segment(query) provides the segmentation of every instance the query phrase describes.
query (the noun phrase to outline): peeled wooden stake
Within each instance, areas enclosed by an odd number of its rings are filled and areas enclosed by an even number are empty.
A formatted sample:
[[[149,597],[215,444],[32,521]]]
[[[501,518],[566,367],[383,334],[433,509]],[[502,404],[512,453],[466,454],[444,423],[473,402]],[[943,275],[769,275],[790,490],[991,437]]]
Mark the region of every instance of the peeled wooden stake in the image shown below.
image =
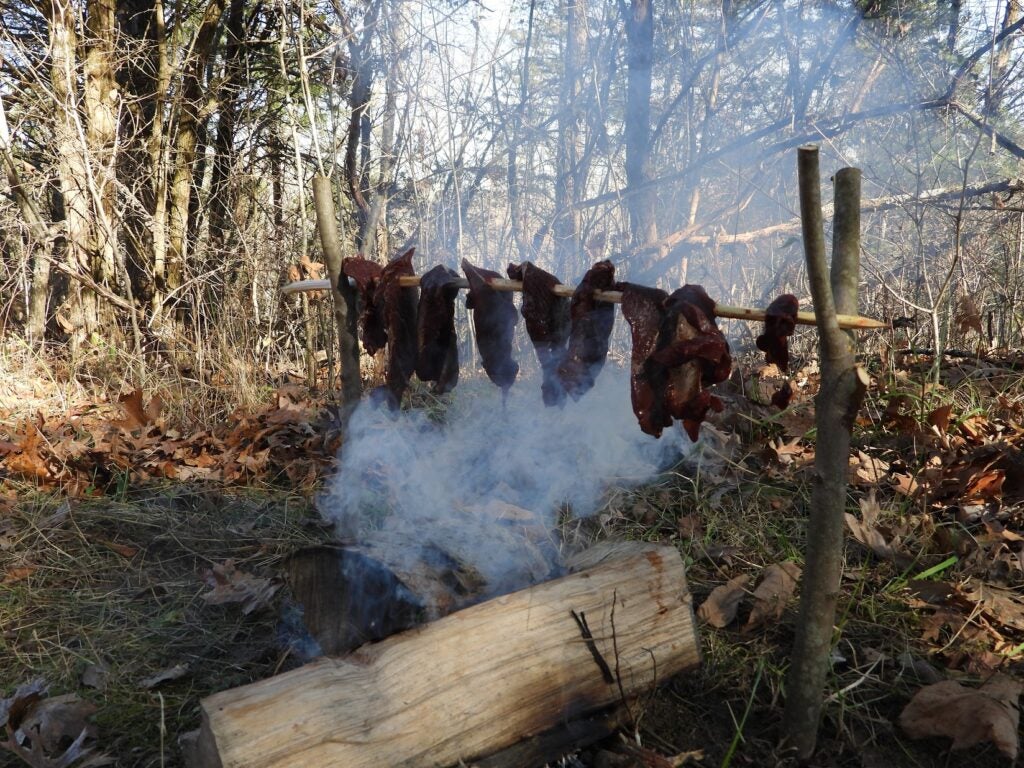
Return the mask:
[[[198,745],[200,766],[232,768],[450,766],[491,756],[567,721],[580,721],[624,703],[628,708],[637,696],[700,662],[700,652],[682,560],[676,548],[636,543],[623,548],[584,553],[578,572],[485,602],[339,658],[324,658],[296,670],[263,681],[210,696],[202,701],[202,725]]]
[[[719,317],[752,321],[764,321],[766,310],[759,308],[739,307],[716,304],[715,316]],[[837,319],[841,328],[856,330],[866,330],[890,328],[890,323],[857,315],[845,315],[839,314]],[[282,293],[287,294],[330,289],[330,282],[326,280],[304,280],[290,283],[282,287]],[[489,282],[496,291],[522,292],[522,282],[513,280],[496,279]],[[596,300],[614,303],[621,303],[623,294],[619,291],[596,291],[595,296]],[[818,321],[814,313],[806,312],[798,312],[796,323],[806,325],[817,325]],[[566,285],[557,285],[552,289],[556,295],[569,297],[573,296],[574,288]],[[419,277],[400,277],[400,284],[404,287],[415,287],[419,285]],[[468,287],[467,281],[463,279],[455,284],[464,289]]]

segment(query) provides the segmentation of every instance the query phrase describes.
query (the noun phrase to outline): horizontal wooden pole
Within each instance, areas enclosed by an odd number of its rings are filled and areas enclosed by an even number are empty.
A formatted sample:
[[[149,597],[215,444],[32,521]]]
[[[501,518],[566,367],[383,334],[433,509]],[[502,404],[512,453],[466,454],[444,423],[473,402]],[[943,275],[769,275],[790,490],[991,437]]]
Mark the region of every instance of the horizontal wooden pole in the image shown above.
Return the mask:
[[[718,317],[751,321],[763,321],[765,317],[765,310],[759,308],[739,307],[716,304],[715,315]],[[837,316],[840,328],[859,330],[886,329],[891,326],[886,322],[857,315],[847,315],[841,314]],[[281,288],[283,294],[330,289],[330,283],[326,280],[304,280],[290,283]],[[488,282],[496,291],[522,292],[522,281],[494,279]],[[596,300],[614,303],[621,303],[623,294],[619,291],[596,291],[595,296]],[[816,315],[810,312],[798,312],[797,323],[804,325],[817,325]],[[560,284],[551,289],[558,296],[571,297],[575,291],[571,286]],[[415,287],[419,285],[420,277],[399,277],[400,283],[403,287]],[[468,288],[468,280],[460,279],[455,283],[462,289]]]

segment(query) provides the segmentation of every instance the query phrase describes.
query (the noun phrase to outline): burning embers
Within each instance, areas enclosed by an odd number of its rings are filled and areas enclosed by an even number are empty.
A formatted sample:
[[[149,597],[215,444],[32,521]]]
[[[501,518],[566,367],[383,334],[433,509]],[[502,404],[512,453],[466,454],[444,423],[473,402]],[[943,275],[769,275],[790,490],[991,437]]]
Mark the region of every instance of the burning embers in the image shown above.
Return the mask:
[[[616,283],[614,265],[601,260],[588,271],[570,299],[557,277],[529,262],[507,266],[508,278],[520,282],[523,295],[521,312],[542,371],[542,397],[546,406],[564,406],[567,395],[576,401],[591,389],[606,359],[614,318],[614,301],[620,301],[632,334],[631,397],[635,415],[643,432],[657,437],[677,420],[693,441],[709,411],[722,411],[722,402],[707,389],[729,377],[731,365],[730,347],[715,322],[715,303],[700,286],[688,285],[672,293],[629,283]],[[458,381],[458,352],[454,318],[456,292],[468,284],[467,307],[472,311],[476,340],[485,372],[506,397],[520,370],[512,352],[517,315],[510,287],[499,274],[463,261],[464,283],[453,270],[437,265],[421,278],[418,289],[402,278],[414,278],[410,250],[384,267],[357,257],[344,260],[343,273],[355,281],[362,303],[360,330],[363,343],[370,354],[388,345],[387,384],[373,396],[396,409],[414,371],[422,381],[435,382],[435,392],[449,392]],[[774,301],[767,310],[765,333],[756,340],[768,360],[785,371],[788,365],[787,338],[794,330],[798,300],[787,294]],[[773,396],[773,403],[784,409],[792,392],[787,385]]]

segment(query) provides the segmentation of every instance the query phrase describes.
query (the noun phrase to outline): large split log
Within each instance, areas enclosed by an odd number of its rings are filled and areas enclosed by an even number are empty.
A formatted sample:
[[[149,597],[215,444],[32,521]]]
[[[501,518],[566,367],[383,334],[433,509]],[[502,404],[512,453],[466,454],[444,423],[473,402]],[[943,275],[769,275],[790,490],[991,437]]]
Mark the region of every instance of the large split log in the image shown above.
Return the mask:
[[[591,553],[576,565],[582,569],[556,580],[490,600],[338,658],[325,657],[297,670],[203,699],[199,752],[202,766],[232,768],[431,766],[447,766],[491,755],[567,721],[581,719],[633,698],[699,662],[699,646],[681,557],[673,547],[640,545]]]

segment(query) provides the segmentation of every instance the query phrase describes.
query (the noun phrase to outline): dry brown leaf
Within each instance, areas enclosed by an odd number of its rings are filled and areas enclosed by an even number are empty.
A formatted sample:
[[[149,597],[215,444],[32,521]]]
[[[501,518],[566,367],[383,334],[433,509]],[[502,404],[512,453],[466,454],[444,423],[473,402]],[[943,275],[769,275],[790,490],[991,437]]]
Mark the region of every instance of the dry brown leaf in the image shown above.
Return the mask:
[[[677,529],[680,537],[686,539],[695,539],[703,536],[703,528],[699,515],[681,515],[677,523]]]
[[[743,628],[743,632],[749,632],[766,623],[780,618],[794,593],[802,571],[797,564],[789,561],[771,565],[765,568],[762,580],[753,593],[755,602],[747,621]]]
[[[225,563],[216,565],[206,573],[206,581],[213,589],[201,597],[210,605],[241,604],[243,614],[247,615],[267,605],[280,587],[280,582],[272,579],[260,578],[236,569],[232,561],[228,559]]]
[[[7,551],[13,548],[19,532],[13,520],[9,519],[0,519],[0,551]]]
[[[958,594],[981,610],[992,621],[1019,631],[1024,631],[1024,595],[1019,590],[1003,588],[983,582],[979,579],[972,577],[958,589]]]
[[[937,408],[930,412],[927,417],[927,422],[941,433],[946,433],[948,430],[952,412],[952,405],[948,404]]]
[[[45,459],[39,452],[41,437],[40,433],[35,424],[30,421],[24,421],[24,438],[20,443],[20,452],[13,453],[6,458],[5,463],[8,470],[13,473],[45,482],[52,479],[52,474]]]
[[[0,735],[6,731],[7,738],[0,742],[0,747],[8,749],[34,768],[63,768],[92,753],[92,743],[96,737],[96,727],[89,720],[97,707],[73,694],[51,697],[46,696],[48,685],[42,680],[37,680],[19,687],[11,698],[0,700]],[[95,756],[90,760],[89,765],[111,764],[103,758]]]
[[[987,501],[998,501],[1002,495],[1002,488],[1005,478],[1004,470],[997,469],[991,469],[986,471],[979,472],[971,476],[965,485],[962,495],[961,502],[965,504],[976,503]]]
[[[24,580],[36,572],[37,566],[29,564],[13,567],[6,571],[3,579],[0,584],[5,585],[9,585]]]
[[[956,681],[948,680],[931,685],[919,690],[901,713],[899,721],[902,728],[911,738],[944,737],[953,739],[952,750],[959,750],[989,740],[1010,760],[1015,760],[1019,750],[1018,735],[1019,718],[1018,701],[1023,684],[997,672],[987,683],[977,690],[966,688]]]
[[[740,601],[746,593],[745,587],[749,580],[749,575],[740,575],[715,588],[698,610],[697,614],[699,618],[712,626],[720,629],[725,627],[735,619]]]
[[[955,315],[955,322],[960,332],[965,333],[969,330],[974,330],[980,335],[984,335],[981,312],[971,297],[965,295],[960,299],[957,311]]]
[[[143,402],[143,394],[140,389],[136,389],[131,392],[124,394],[119,397],[119,401],[130,419],[129,428],[140,428],[145,427],[148,423],[148,419]]]
[[[875,492],[873,488],[866,499],[860,499],[861,520],[849,513],[843,513],[848,528],[855,539],[883,559],[892,560],[896,558],[896,551],[877,527],[877,522],[882,510],[876,499]]]
[[[124,558],[126,559],[130,559],[136,555],[139,551],[137,547],[135,547],[107,540],[99,540],[100,544]]]
[[[920,490],[920,486],[914,478],[908,475],[900,474],[893,474],[893,488],[896,492],[906,496],[913,496]]]
[[[888,473],[890,468],[887,462],[858,450],[856,456],[851,456],[849,461],[852,472],[850,482],[856,484],[878,485]]]
[[[185,675],[189,670],[189,666],[185,663],[179,663],[169,668],[162,670],[151,676],[143,679],[139,681],[139,685],[144,689],[152,689],[164,683],[179,679]]]

